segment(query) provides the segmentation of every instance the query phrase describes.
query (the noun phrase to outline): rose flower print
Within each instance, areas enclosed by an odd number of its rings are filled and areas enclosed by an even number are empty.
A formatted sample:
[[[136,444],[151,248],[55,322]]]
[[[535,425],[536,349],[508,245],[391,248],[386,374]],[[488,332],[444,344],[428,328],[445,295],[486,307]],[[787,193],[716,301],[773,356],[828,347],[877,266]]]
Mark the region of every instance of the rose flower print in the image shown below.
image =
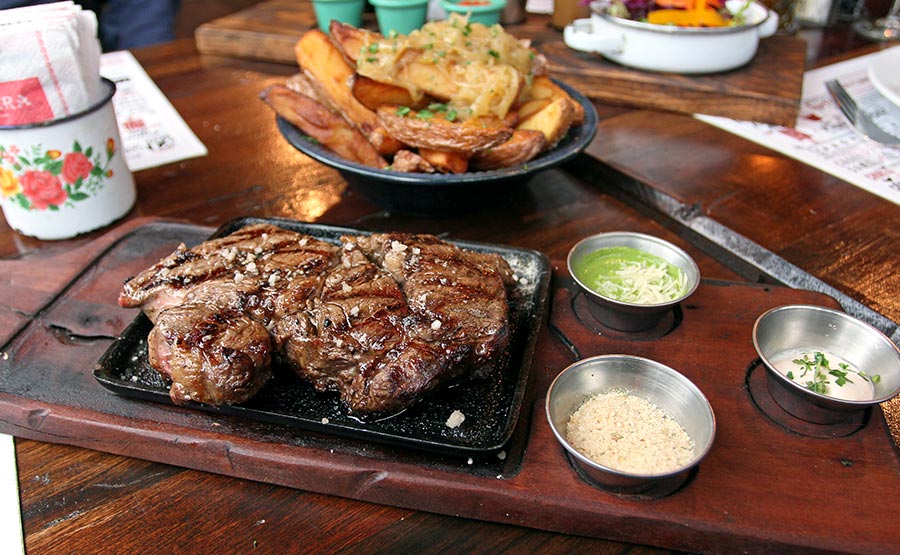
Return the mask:
[[[68,183],[74,184],[80,179],[85,179],[89,177],[90,173],[94,166],[88,158],[81,152],[73,152],[65,155],[62,170],[62,177]]]
[[[112,175],[110,164],[116,149],[115,140],[107,137],[102,152],[90,146],[85,149],[76,139],[70,151],[64,153],[57,149],[45,150],[39,144],[22,150],[17,145],[0,145],[0,191],[4,202],[11,202],[26,210],[58,210],[64,206],[70,206],[96,195],[106,186],[106,182]]]
[[[57,207],[65,202],[68,196],[67,192],[63,188],[61,183],[58,177],[47,171],[35,171],[31,170],[23,173],[20,177],[20,181],[22,189],[22,193],[31,203],[32,208],[38,210],[43,210],[52,206]]]

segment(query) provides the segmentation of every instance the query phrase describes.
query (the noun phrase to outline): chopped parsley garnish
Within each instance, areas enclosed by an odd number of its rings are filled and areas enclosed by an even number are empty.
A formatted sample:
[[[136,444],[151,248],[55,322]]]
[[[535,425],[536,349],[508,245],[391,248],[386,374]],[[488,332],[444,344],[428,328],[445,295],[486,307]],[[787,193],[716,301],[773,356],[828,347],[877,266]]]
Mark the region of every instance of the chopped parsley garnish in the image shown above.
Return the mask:
[[[845,363],[839,363],[837,368],[832,368],[824,353],[815,350],[810,358],[810,353],[804,353],[802,358],[796,358],[791,361],[799,367],[800,378],[808,378],[801,384],[815,393],[827,394],[827,387],[831,382],[829,378],[833,378],[833,382],[836,386],[841,387],[849,383],[854,383],[850,376],[854,374],[866,381],[877,383],[881,380],[879,375],[869,376],[864,372],[855,370]],[[785,375],[791,380],[795,380],[793,372],[789,372]]]
[[[444,103],[431,103],[427,107],[427,109],[422,112],[431,112],[426,117],[426,119],[432,117],[433,113],[442,113],[447,121],[454,121],[458,118],[458,114],[455,109],[450,108],[448,104]]]

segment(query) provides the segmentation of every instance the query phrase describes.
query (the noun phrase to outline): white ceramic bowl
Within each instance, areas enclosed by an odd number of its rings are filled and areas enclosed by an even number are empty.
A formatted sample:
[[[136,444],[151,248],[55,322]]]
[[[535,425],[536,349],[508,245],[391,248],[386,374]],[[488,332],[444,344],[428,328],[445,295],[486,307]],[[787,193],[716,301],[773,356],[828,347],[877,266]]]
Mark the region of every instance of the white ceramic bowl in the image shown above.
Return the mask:
[[[756,55],[759,39],[773,35],[778,27],[778,14],[754,1],[745,12],[746,23],[740,26],[726,27],[690,28],[653,24],[616,17],[604,13],[604,3],[594,2],[591,6],[592,12],[591,19],[578,19],[564,29],[564,41],[571,48],[581,51],[598,53],[608,59],[626,66],[644,70],[685,74],[702,74],[728,71],[746,65]],[[734,14],[745,4],[744,0],[728,0],[725,7]]]

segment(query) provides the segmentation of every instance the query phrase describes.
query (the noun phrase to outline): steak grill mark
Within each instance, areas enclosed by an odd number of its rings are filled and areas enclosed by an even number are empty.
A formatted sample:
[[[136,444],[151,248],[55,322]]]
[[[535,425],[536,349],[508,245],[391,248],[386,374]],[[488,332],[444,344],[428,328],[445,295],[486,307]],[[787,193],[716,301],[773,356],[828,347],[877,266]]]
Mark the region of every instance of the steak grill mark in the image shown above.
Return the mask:
[[[169,393],[175,403],[194,401],[215,405],[240,403],[249,399],[272,378],[271,361],[276,359],[321,391],[336,390],[349,411],[362,415],[393,412],[409,406],[440,385],[468,374],[484,376],[503,359],[509,340],[507,286],[512,285],[512,272],[502,257],[466,251],[430,235],[386,234],[342,238],[339,246],[267,224],[257,224],[188,249],[183,245],[158,263],[126,281],[118,299],[122,307],[140,307],[157,327],[149,336],[150,364],[173,382]]]

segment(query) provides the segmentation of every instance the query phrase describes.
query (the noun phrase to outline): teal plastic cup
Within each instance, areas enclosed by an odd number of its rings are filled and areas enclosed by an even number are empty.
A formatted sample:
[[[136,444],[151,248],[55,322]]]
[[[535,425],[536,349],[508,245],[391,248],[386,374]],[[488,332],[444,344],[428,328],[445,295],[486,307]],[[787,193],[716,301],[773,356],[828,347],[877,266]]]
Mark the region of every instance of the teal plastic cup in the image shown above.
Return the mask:
[[[336,20],[356,27],[360,27],[362,23],[362,18],[366,0],[313,0],[313,6],[319,28],[325,33],[329,33],[329,25],[332,20]]]
[[[469,23],[480,23],[486,25],[491,25],[499,23],[501,14],[507,3],[507,0],[441,0],[441,5],[447,13],[457,13],[461,15],[469,14]]]
[[[376,16],[381,33],[386,36],[392,32],[400,34],[407,34],[419,28],[425,23],[428,5],[428,0],[369,0],[374,7]]]

